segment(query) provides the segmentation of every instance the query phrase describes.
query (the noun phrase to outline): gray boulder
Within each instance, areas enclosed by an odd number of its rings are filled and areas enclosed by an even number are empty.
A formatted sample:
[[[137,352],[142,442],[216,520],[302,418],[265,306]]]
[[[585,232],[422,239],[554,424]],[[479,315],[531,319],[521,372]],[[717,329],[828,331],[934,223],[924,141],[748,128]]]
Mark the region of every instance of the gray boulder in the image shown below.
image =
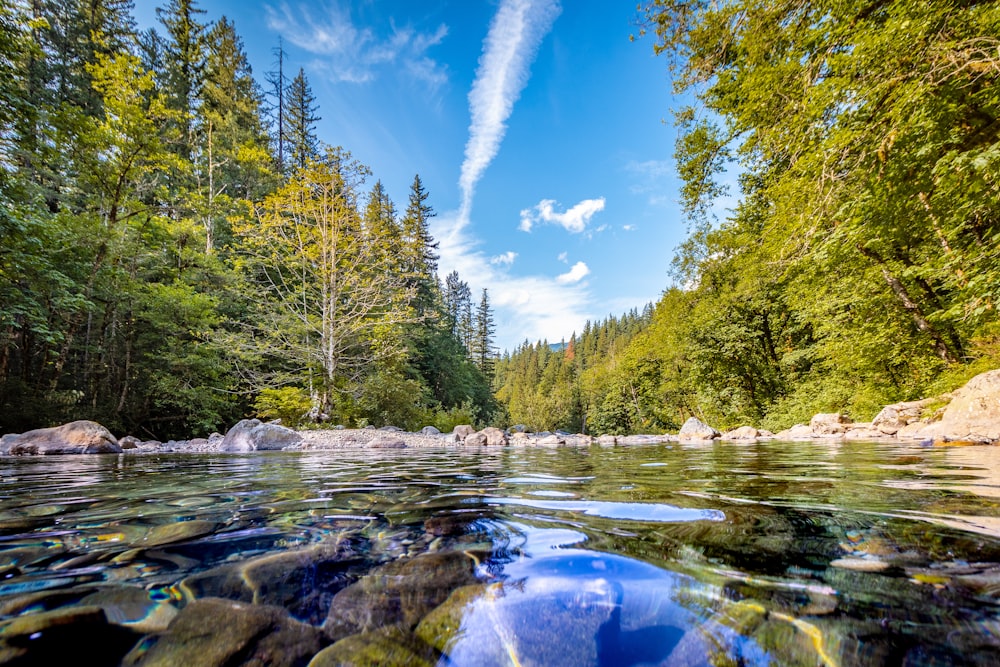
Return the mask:
[[[500,429],[493,427],[487,427],[480,432],[486,437],[486,444],[490,446],[506,446],[508,443],[508,438],[505,432]]]
[[[717,430],[694,417],[690,417],[681,428],[678,435],[679,439],[684,440],[709,440],[720,437],[720,433]]]
[[[463,439],[469,435],[477,431],[470,425],[458,425],[454,427],[453,432]]]
[[[441,431],[434,426],[428,425],[421,429],[420,433],[424,435],[436,436],[441,434]]]
[[[374,449],[399,449],[406,448],[406,444],[404,440],[396,435],[379,435],[369,442],[367,446]]]
[[[121,453],[122,449],[117,440],[104,426],[92,421],[81,420],[72,422],[56,427],[36,429],[22,434],[11,434],[4,436],[0,443],[0,453],[14,455],[98,454],[113,453]]]
[[[466,435],[463,440],[463,444],[467,446],[485,446],[487,443],[487,438],[485,434],[481,432],[473,432],[473,433]]]
[[[273,450],[280,450],[301,444],[302,437],[294,430],[272,423],[263,423],[256,419],[241,420],[228,431],[219,446],[219,450],[223,452],[243,452]]]

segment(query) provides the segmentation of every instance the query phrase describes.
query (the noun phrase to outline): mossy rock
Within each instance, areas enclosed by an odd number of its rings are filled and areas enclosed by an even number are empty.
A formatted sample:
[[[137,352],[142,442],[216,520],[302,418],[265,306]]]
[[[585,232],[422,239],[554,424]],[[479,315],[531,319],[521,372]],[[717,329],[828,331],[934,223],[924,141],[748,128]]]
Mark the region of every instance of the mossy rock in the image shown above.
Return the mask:
[[[435,650],[412,635],[407,634],[397,627],[380,631],[349,636],[322,650],[309,663],[308,667],[433,667],[438,661],[440,656]]]

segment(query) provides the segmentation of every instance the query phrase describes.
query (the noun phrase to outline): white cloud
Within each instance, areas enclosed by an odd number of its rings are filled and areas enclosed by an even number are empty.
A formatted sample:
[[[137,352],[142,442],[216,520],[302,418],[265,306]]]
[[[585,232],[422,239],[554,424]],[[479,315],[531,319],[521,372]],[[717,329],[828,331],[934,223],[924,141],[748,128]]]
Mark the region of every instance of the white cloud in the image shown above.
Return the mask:
[[[434,91],[448,81],[445,68],[427,55],[429,49],[441,43],[448,34],[448,27],[442,23],[434,32],[420,33],[409,27],[399,27],[389,20],[389,35],[380,36],[370,27],[358,27],[349,12],[336,3],[316,2],[283,2],[279,5],[265,5],[267,26],[296,46],[321,58],[313,64],[313,68],[322,70],[326,77],[334,82],[365,83],[377,79],[379,68],[399,68]]]
[[[504,0],[492,20],[469,98],[471,117],[470,131],[460,175],[461,205],[458,218],[460,226],[468,223],[475,187],[488,166],[496,155],[506,132],[506,124],[518,99],[530,76],[530,65],[541,42],[561,10],[558,2],[551,0]]]
[[[587,226],[594,215],[604,209],[606,201],[604,197],[583,200],[564,212],[556,212],[555,207],[558,203],[550,199],[544,199],[531,209],[525,209],[520,212],[520,222],[519,229],[529,233],[535,225],[540,223],[549,224],[555,224],[561,226],[571,233],[580,233],[586,230]]]
[[[557,258],[560,262],[564,263],[568,263],[568,253],[564,251],[564,252],[560,253]]]
[[[590,273],[589,267],[582,261],[575,263],[568,272],[560,275],[556,278],[556,282],[563,285],[577,283]]]
[[[518,254],[512,251],[508,251],[500,255],[490,258],[490,264],[495,265],[504,265],[509,266],[513,264],[518,255]]]
[[[632,224],[626,224],[621,227],[625,231],[632,231],[636,230],[636,226]]]

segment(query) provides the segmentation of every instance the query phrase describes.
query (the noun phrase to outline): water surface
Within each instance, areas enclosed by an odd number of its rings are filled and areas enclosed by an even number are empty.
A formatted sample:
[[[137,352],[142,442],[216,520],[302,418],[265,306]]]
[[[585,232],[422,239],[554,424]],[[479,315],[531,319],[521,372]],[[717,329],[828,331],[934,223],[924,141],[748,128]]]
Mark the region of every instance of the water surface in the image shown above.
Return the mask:
[[[0,461],[0,664],[44,664],[100,642],[91,664],[299,664],[584,665],[745,665],[998,664],[1000,657],[1000,447],[937,448],[875,443],[771,443],[747,445],[662,445],[637,447],[362,450],[236,455],[174,455],[7,458]]]

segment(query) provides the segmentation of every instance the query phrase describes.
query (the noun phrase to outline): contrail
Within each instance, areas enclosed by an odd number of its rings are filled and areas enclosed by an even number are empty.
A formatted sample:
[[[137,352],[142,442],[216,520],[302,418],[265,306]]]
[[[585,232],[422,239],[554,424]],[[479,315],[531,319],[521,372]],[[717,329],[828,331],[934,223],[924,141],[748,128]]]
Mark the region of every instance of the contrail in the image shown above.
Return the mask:
[[[530,66],[544,37],[549,31],[561,8],[557,0],[504,0],[495,15],[486,38],[476,77],[469,95],[471,121],[459,183],[461,194],[461,205],[456,226],[464,227],[469,220],[475,187],[498,151],[506,130],[506,124],[514,105],[528,81],[530,74]]]

